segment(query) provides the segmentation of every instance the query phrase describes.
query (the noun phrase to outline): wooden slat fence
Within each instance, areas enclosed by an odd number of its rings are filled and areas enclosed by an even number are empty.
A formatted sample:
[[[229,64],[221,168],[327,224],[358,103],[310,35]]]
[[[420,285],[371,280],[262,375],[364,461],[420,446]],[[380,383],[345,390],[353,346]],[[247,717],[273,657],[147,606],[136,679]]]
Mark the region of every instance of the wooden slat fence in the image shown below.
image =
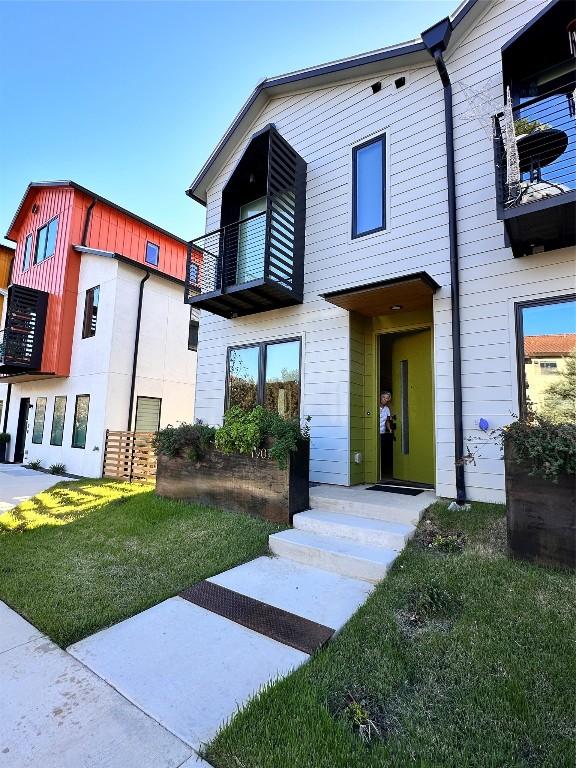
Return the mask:
[[[107,430],[103,469],[103,477],[117,478],[129,481],[136,480],[146,480],[153,479],[156,474],[156,457],[152,442],[155,432],[138,432],[116,431]]]

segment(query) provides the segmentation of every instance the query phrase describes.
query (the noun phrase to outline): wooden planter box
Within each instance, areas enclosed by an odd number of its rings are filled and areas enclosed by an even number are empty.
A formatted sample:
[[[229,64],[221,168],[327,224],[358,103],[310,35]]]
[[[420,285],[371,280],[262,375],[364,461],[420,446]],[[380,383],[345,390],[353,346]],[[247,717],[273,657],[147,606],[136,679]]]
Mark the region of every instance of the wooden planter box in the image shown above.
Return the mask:
[[[237,454],[225,454],[213,448],[199,463],[183,458],[169,458],[158,454],[156,481],[156,494],[169,498],[183,499],[232,511],[258,516],[273,522],[291,524],[293,515],[309,508],[309,441],[302,441],[297,451],[291,454],[286,468],[282,471],[273,459],[268,458],[266,448],[253,456]]]
[[[573,476],[562,475],[556,483],[538,476],[529,475],[527,467],[515,459],[514,452],[510,446],[505,446],[505,473],[507,512],[507,533],[509,550],[512,556],[548,565],[576,567],[576,480]]]

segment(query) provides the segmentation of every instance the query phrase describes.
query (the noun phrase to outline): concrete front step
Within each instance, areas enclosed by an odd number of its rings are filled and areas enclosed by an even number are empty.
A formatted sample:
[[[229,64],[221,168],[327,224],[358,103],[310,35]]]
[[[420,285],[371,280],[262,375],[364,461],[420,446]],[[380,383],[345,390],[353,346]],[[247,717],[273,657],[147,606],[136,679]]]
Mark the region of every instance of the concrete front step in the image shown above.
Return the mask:
[[[365,545],[347,539],[317,534],[295,529],[291,529],[269,536],[269,547],[273,554],[305,564],[370,582],[375,583],[384,578],[388,569],[398,554],[395,550]]]
[[[296,529],[318,534],[348,539],[365,545],[385,548],[395,550],[401,550],[415,529],[412,525],[384,520],[356,516],[324,509],[313,509],[295,515],[293,519],[293,525]]]
[[[355,516],[405,524],[413,526],[417,525],[425,509],[437,499],[432,491],[426,491],[416,496],[407,496],[377,491],[371,491],[361,487],[330,486],[326,485],[310,488],[310,505],[312,509],[323,509]]]

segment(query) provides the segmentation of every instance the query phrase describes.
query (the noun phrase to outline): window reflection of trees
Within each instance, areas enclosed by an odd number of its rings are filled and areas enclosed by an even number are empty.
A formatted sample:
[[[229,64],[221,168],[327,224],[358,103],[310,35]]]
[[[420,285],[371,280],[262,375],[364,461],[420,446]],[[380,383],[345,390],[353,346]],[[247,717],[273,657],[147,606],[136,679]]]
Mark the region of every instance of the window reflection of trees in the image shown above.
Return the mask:
[[[299,373],[298,369],[290,370],[286,369],[282,369],[280,377],[270,379],[266,381],[265,392],[265,405],[268,409],[276,412],[281,416],[285,418],[299,417]]]
[[[253,375],[251,375],[248,366],[245,361],[241,350],[236,350],[231,352],[230,356],[229,379],[229,408],[236,405],[248,411],[257,405],[257,383]]]

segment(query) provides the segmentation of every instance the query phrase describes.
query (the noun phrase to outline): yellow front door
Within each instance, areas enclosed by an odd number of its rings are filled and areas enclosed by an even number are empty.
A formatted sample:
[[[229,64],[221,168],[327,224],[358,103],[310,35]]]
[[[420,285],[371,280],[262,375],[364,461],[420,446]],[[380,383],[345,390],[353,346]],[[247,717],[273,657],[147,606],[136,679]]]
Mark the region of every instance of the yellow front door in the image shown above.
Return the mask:
[[[394,340],[392,346],[392,371],[393,387],[391,411],[395,425],[395,441],[393,445],[393,470],[394,478],[405,481],[434,484],[433,391],[431,349],[431,331],[427,329],[406,334]]]

